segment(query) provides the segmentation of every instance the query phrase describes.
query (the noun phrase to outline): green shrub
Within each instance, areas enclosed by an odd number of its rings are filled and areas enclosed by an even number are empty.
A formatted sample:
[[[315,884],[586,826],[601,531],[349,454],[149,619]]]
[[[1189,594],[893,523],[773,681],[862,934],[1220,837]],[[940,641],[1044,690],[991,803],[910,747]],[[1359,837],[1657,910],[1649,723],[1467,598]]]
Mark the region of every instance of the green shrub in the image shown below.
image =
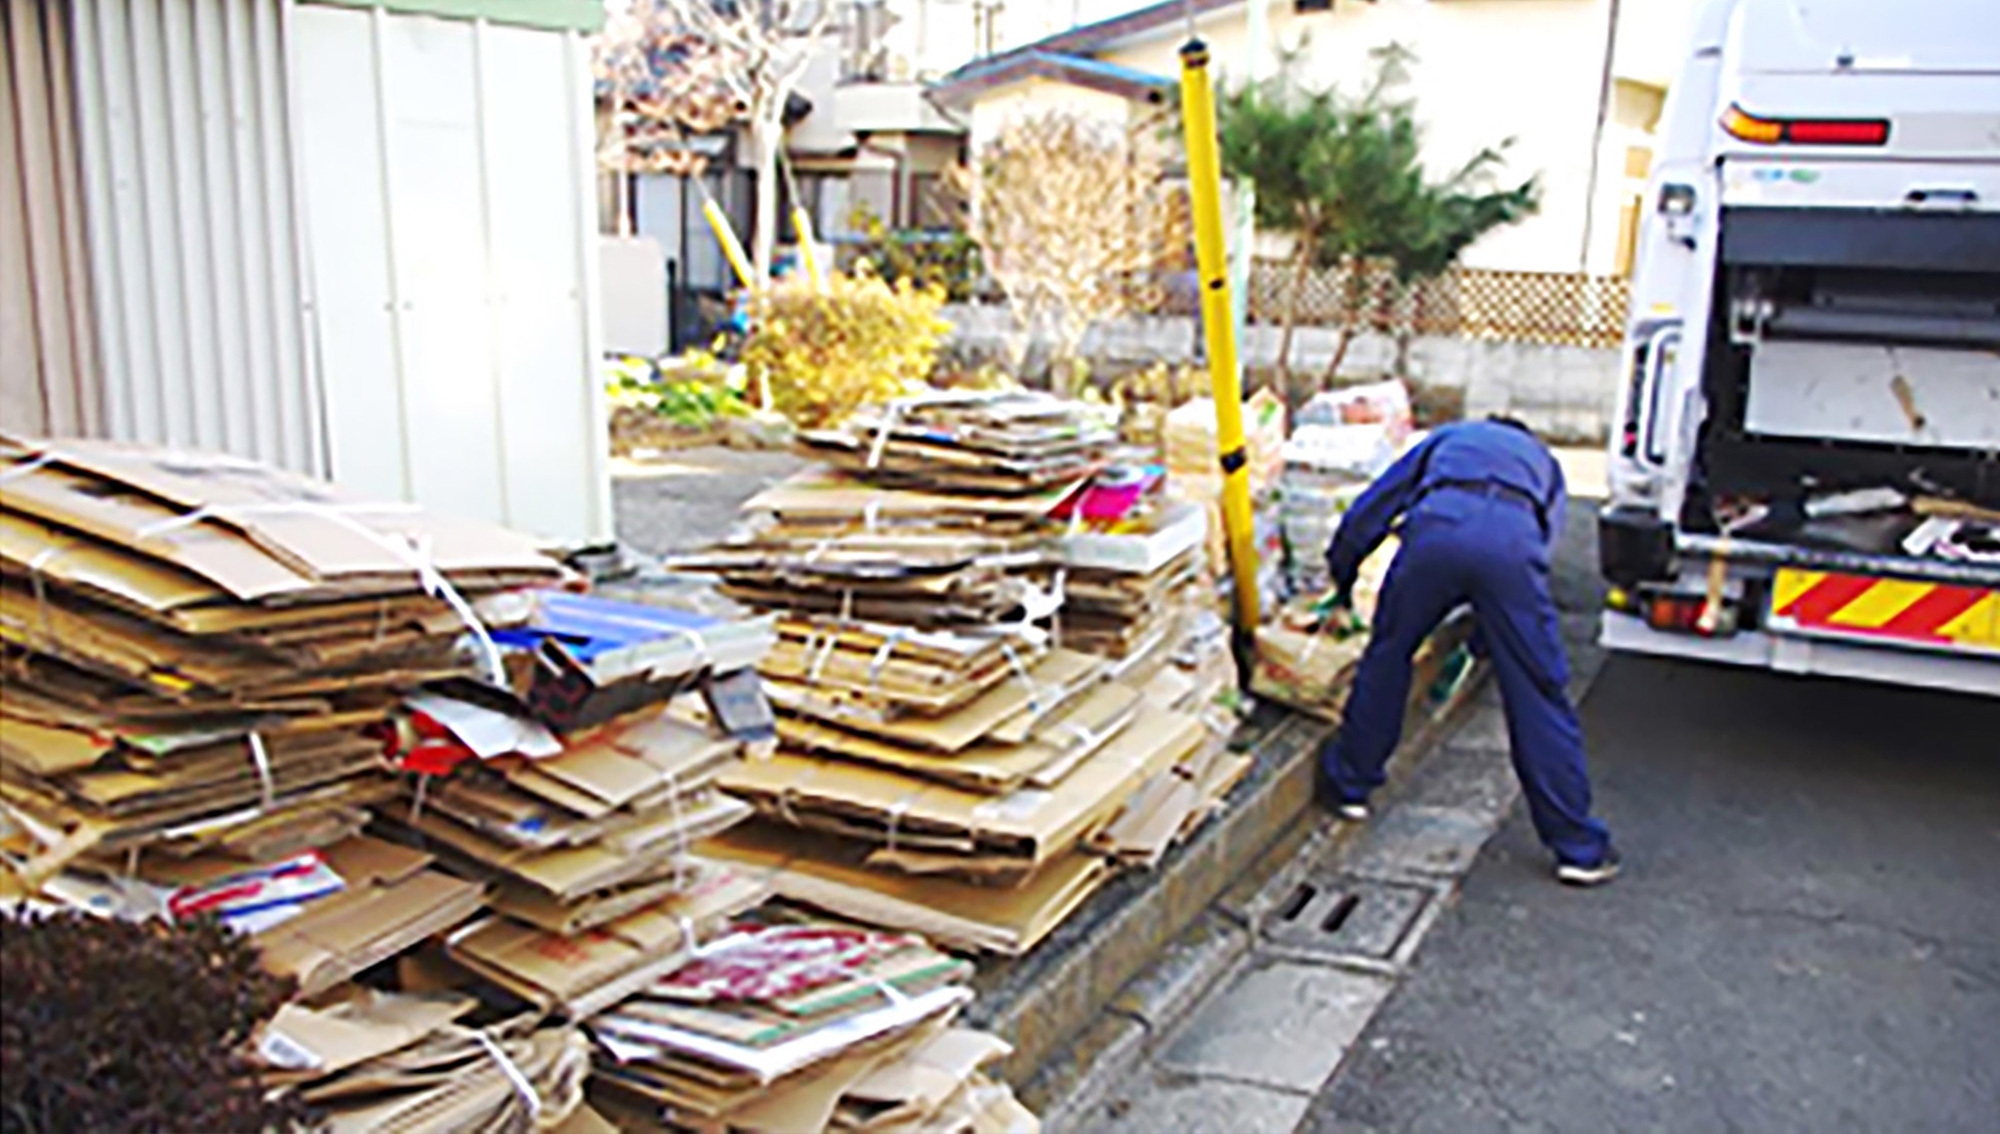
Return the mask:
[[[797,276],[780,281],[758,303],[758,315],[741,353],[753,389],[769,392],[770,407],[805,428],[837,422],[861,406],[899,396],[927,379],[949,325],[937,315],[945,299],[941,289],[915,286],[904,280],[893,285],[871,275],[830,275],[823,292]]]
[[[708,429],[720,418],[745,415],[750,411],[739,392],[727,385],[727,368],[705,353],[694,352],[665,366],[638,356],[619,356],[610,361],[606,390],[613,407],[634,407],[655,415],[676,426],[692,430]]]
[[[855,259],[883,279],[942,289],[948,302],[965,302],[971,299],[983,273],[978,245],[967,233],[956,230],[892,230],[882,218],[864,205],[855,210],[851,223],[861,238],[853,253]]]

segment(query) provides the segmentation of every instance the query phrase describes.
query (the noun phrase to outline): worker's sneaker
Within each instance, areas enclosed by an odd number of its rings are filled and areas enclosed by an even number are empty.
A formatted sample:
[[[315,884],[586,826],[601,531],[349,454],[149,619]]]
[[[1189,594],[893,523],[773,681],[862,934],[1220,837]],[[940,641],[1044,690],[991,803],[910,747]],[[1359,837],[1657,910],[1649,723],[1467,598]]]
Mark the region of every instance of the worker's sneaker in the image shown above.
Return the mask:
[[[1333,812],[1342,819],[1355,822],[1365,822],[1371,814],[1366,799],[1351,799],[1327,772],[1325,760],[1323,756],[1315,768],[1315,797],[1321,807]]]
[[[1596,864],[1588,865],[1560,862],[1556,865],[1555,874],[1558,881],[1571,886],[1584,887],[1598,886],[1612,881],[1620,873],[1621,859],[1615,848],[1607,848],[1603,856]]]

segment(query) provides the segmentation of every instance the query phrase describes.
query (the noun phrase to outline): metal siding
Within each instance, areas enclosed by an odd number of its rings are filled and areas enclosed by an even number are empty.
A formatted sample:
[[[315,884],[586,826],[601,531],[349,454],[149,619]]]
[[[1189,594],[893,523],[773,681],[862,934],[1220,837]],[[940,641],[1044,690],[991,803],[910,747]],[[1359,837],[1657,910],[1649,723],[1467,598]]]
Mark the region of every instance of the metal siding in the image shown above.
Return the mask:
[[[83,238],[70,33],[63,7],[38,0],[0,0],[0,154],[8,155],[8,167],[0,170],[0,428],[49,435],[86,434],[100,430],[96,344],[90,316],[88,256]]]
[[[86,199],[109,434],[130,439],[234,452],[312,473],[326,473],[297,256],[280,0],[74,0],[78,96]]]

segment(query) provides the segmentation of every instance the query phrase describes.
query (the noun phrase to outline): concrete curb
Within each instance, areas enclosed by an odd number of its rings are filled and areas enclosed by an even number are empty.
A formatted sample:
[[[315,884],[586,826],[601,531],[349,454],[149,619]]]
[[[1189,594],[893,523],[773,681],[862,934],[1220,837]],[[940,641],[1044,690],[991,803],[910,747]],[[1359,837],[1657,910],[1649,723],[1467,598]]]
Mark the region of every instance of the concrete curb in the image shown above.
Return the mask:
[[[1212,987],[1233,973],[1252,951],[1254,928],[1288,877],[1308,870],[1355,836],[1354,825],[1323,822],[1311,808],[1315,756],[1332,725],[1293,715],[1255,745],[1259,769],[1221,816],[1150,875],[1127,877],[1100,898],[1109,908],[1074,919],[1088,927],[1072,939],[1054,940],[1022,962],[997,968],[973,1013],[974,1022],[1006,1038],[1017,1050],[1001,1070],[1051,1131],[1068,1128],[1156,1047]],[[1428,706],[1420,695],[1385,798],[1393,798],[1485,681],[1483,665],[1443,706]],[[1458,641],[1446,639],[1428,660],[1434,667]],[[1426,665],[1416,688],[1427,688],[1432,668]]]

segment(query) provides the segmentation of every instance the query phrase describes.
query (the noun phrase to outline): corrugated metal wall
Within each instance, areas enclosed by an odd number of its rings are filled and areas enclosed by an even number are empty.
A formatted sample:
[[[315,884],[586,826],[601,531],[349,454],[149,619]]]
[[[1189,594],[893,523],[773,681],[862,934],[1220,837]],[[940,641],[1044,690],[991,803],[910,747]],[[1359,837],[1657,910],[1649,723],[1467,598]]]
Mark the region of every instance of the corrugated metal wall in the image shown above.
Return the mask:
[[[0,161],[0,314],[0,428],[35,435],[91,434],[99,429],[98,383],[75,134],[70,44],[64,6],[36,0],[0,0]]]
[[[287,4],[281,0],[72,0],[84,188],[103,366],[105,430],[114,437],[236,452],[318,475],[329,471],[300,258],[297,193],[292,178],[292,130],[285,77]]]

